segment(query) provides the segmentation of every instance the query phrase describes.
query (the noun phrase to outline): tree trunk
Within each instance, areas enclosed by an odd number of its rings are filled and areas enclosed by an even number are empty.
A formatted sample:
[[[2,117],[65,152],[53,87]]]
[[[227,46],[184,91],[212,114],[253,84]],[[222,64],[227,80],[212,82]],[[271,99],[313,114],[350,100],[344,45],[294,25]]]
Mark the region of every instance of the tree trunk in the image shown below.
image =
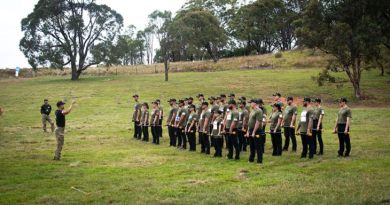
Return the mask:
[[[164,61],[165,73],[165,81],[168,81],[168,76],[169,66],[169,62],[168,58],[169,58],[167,55],[167,53],[164,57]]]
[[[360,82],[356,82],[356,80],[354,80],[353,84],[354,90],[354,94],[356,99],[360,99],[361,97]]]
[[[77,73],[77,67],[75,62],[72,62],[71,64],[72,76],[71,80],[75,81],[78,80],[79,75]]]

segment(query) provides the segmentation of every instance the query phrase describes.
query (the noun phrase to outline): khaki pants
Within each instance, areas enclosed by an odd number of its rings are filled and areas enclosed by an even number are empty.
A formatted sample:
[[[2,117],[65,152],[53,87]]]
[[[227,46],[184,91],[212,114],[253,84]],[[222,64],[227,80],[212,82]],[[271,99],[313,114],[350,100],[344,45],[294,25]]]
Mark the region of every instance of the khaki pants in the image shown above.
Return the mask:
[[[57,150],[55,152],[55,157],[53,158],[57,159],[61,159],[61,153],[64,142],[64,132],[65,128],[61,127],[57,127],[56,131],[55,131],[57,143]]]
[[[46,121],[48,121],[51,125],[51,131],[54,132],[54,124],[51,119],[49,115],[43,114],[42,115],[43,131],[46,132]]]

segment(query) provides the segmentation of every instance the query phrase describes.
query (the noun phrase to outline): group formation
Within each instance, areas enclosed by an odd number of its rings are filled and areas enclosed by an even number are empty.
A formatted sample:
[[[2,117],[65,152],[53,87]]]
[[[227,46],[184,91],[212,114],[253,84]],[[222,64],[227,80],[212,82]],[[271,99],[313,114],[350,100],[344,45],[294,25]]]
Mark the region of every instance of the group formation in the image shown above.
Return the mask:
[[[168,128],[170,146],[186,150],[189,144],[189,151],[195,152],[197,143],[201,145],[201,153],[210,154],[212,146],[215,150],[214,157],[222,157],[222,151],[225,143],[228,150],[227,158],[239,160],[241,151],[246,152],[248,145],[250,150],[249,162],[254,162],[257,154],[257,163],[263,163],[264,146],[266,141],[266,134],[270,134],[273,148],[272,156],[281,156],[283,151],[288,151],[291,140],[292,152],[297,152],[297,135],[301,135],[302,147],[301,158],[313,158],[315,154],[321,155],[325,152],[322,137],[322,122],[326,112],[321,106],[321,99],[317,98],[313,100],[307,96],[303,100],[304,109],[301,111],[297,126],[298,107],[293,104],[293,97],[287,97],[287,106],[282,102],[280,93],[274,93],[273,97],[275,101],[271,106],[272,110],[269,115],[262,99],[252,99],[248,102],[244,96],[235,101],[235,94],[228,95],[230,101],[226,101],[226,95],[222,94],[218,97],[209,97],[207,103],[203,94],[198,94],[199,105],[195,106],[193,97],[177,100],[172,98],[168,101],[170,108],[165,124]],[[145,102],[141,104],[139,97],[136,93],[133,97],[135,101],[133,117],[134,127],[134,138],[145,141],[149,141],[149,126],[153,137],[152,143],[159,145],[162,134],[164,110],[160,100],[152,101],[153,109],[149,112],[149,104]],[[348,157],[351,151],[350,138],[350,131],[351,111],[347,104],[347,98],[340,98],[340,108],[332,134],[338,134],[339,142],[338,157]],[[282,134],[284,134],[285,140],[284,146],[282,146]],[[320,145],[317,154],[317,140]],[[196,133],[198,133],[198,143],[196,139]]]

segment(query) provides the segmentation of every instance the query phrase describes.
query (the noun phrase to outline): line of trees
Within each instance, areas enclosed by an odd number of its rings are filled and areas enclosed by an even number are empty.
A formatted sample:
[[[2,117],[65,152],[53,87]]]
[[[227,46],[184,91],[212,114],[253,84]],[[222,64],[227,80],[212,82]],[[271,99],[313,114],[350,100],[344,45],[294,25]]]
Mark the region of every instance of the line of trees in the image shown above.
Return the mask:
[[[20,48],[28,59],[33,68],[40,66],[60,67],[70,65],[72,69],[72,80],[77,80],[82,71],[92,65],[126,65],[164,63],[165,69],[165,78],[167,82],[170,62],[180,61],[209,60],[216,62],[221,58],[259,54],[288,50],[300,47],[319,49],[334,56],[336,60],[327,70],[346,72],[354,87],[356,99],[361,98],[360,79],[363,71],[374,67],[383,66],[383,49],[390,49],[390,0],[258,0],[249,2],[237,0],[188,0],[176,14],[166,11],[157,10],[149,14],[146,28],[138,31],[132,24],[123,30],[123,17],[105,5],[97,5],[94,0],[39,0],[33,12],[26,18],[22,20],[22,30],[25,34],[20,43]],[[154,51],[155,43],[159,48]]]

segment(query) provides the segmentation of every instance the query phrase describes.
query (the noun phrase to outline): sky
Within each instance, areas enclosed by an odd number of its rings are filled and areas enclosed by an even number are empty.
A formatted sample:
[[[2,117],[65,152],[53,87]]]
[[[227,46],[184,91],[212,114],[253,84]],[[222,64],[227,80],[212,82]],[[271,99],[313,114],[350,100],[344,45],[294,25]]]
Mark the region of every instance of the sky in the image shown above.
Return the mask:
[[[19,49],[19,42],[23,35],[21,28],[21,20],[26,17],[33,11],[34,7],[38,0],[0,0],[0,69],[7,68],[16,68],[14,67],[28,68],[32,67],[28,63],[22,52]],[[132,24],[136,26],[137,30],[145,29],[148,19],[148,15],[157,9],[162,11],[168,10],[175,14],[187,0],[96,0],[96,3],[101,4],[105,4],[115,10],[123,16],[124,20],[124,28]],[[159,44],[155,42],[154,45]]]

